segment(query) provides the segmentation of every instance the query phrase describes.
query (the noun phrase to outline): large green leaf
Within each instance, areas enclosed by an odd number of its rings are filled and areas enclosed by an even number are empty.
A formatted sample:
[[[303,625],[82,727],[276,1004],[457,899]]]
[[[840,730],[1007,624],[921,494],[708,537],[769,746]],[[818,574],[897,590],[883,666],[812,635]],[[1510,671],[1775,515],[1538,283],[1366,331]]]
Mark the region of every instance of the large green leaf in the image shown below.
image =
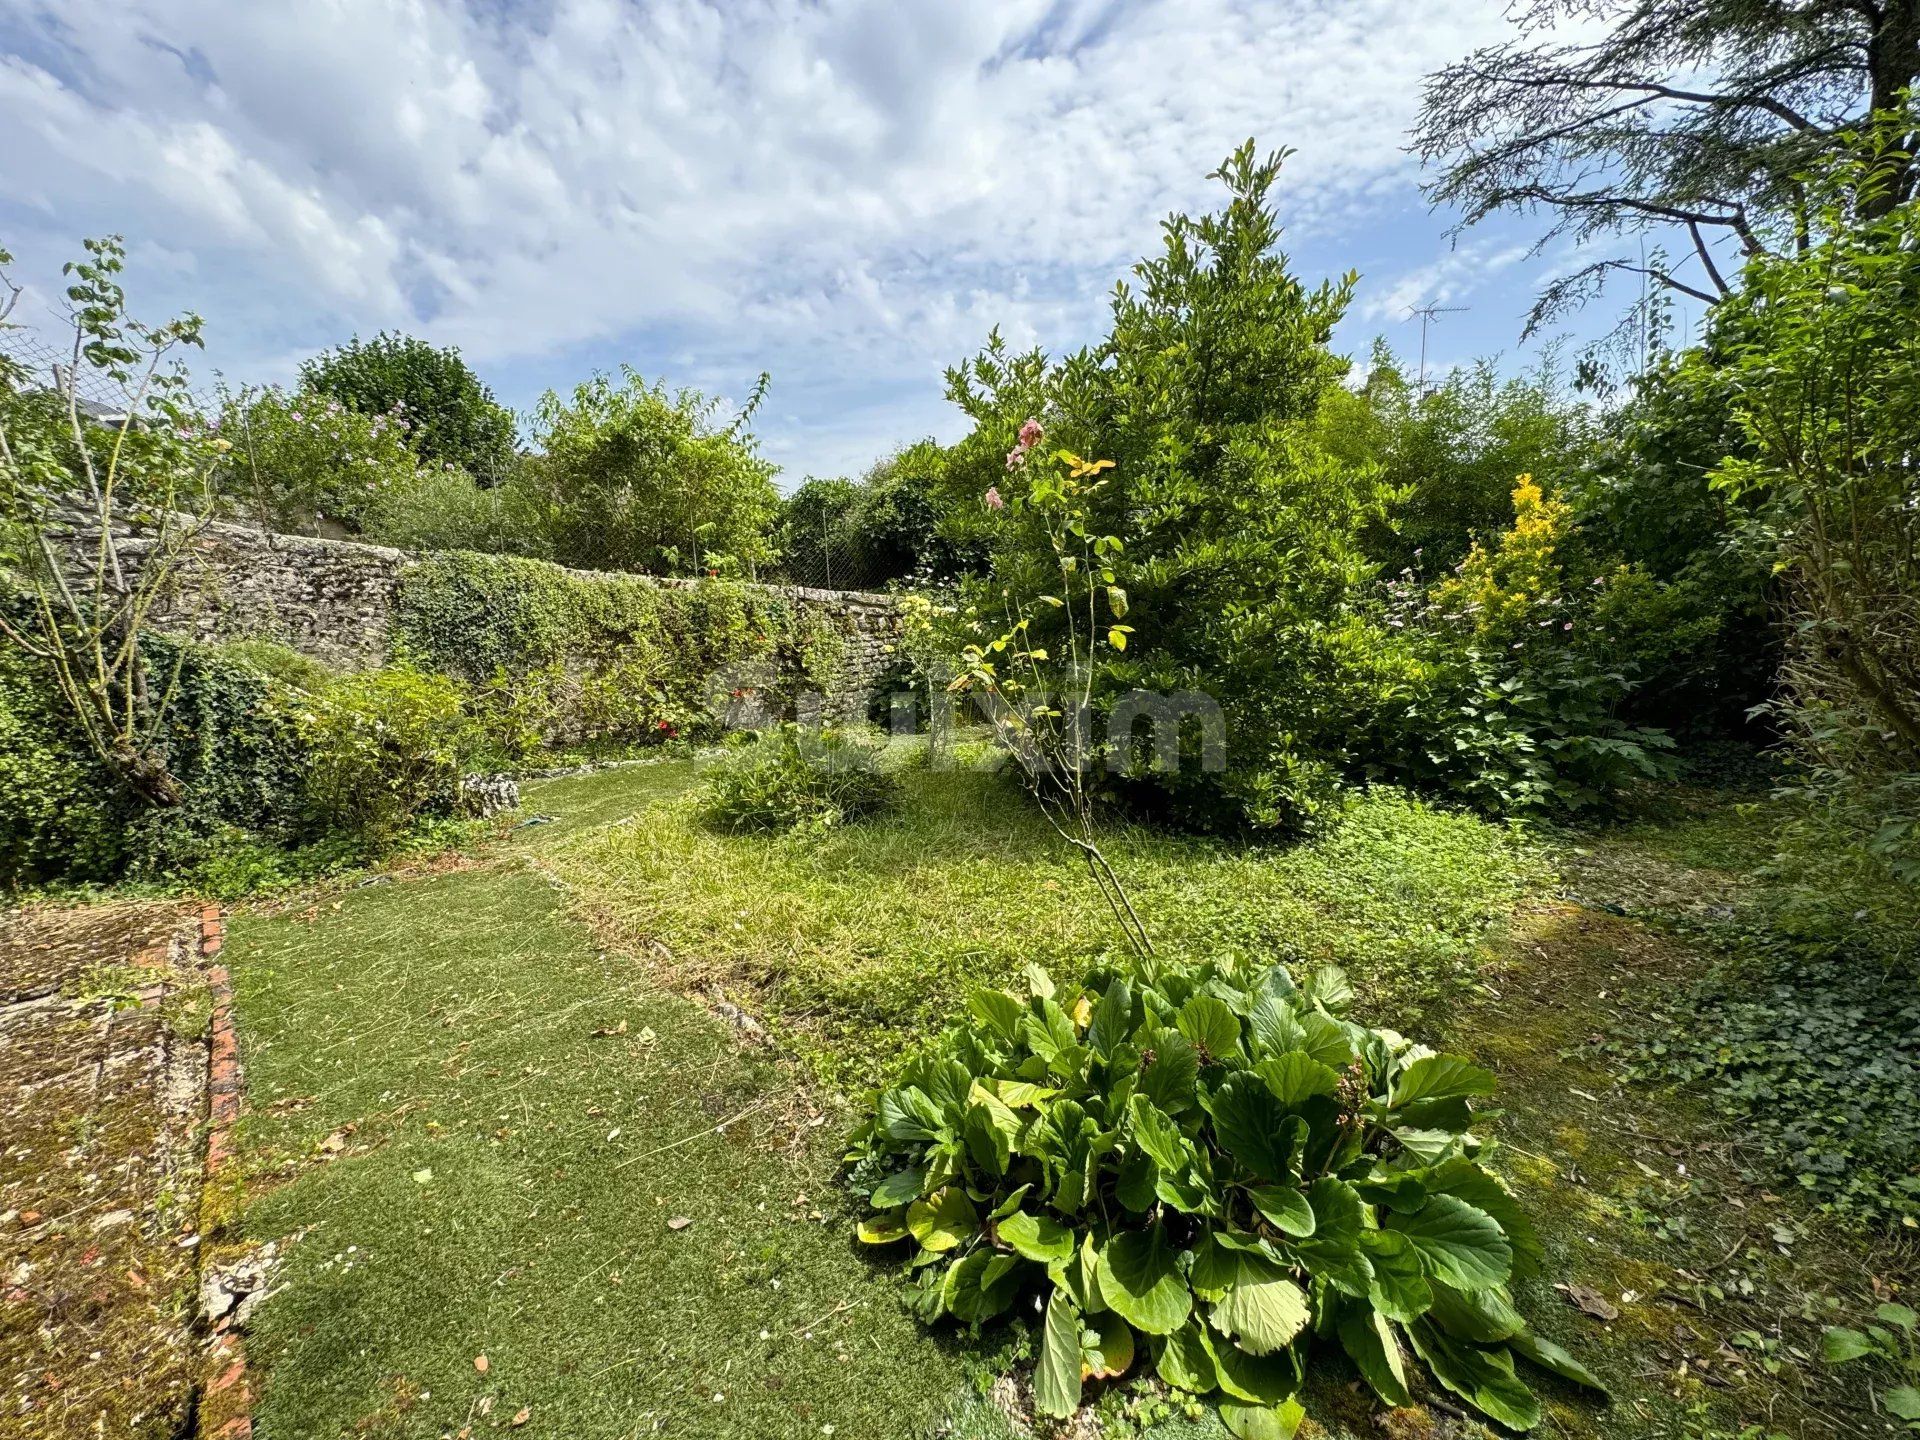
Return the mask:
[[[1273,1185],[1249,1188],[1248,1194],[1255,1207],[1267,1221],[1284,1234],[1296,1238],[1310,1237],[1316,1229],[1316,1217],[1306,1195],[1299,1190],[1288,1186]]]
[[[1103,1312],[1107,1308],[1100,1296],[1097,1282],[1098,1256],[1091,1233],[1084,1234],[1074,1254],[1066,1260],[1049,1266],[1049,1275],[1057,1287],[1067,1290],[1075,1305],[1084,1316]]]
[[[1515,1374],[1512,1356],[1504,1346],[1486,1349],[1449,1337],[1435,1325],[1422,1321],[1407,1328],[1414,1349],[1440,1383],[1495,1420],[1515,1430],[1530,1430],[1540,1419],[1538,1399]]]
[[[1368,1294],[1371,1304],[1391,1319],[1405,1323],[1420,1317],[1432,1306],[1433,1292],[1418,1253],[1407,1237],[1393,1230],[1372,1230],[1361,1233],[1360,1244],[1371,1263],[1372,1279]]]
[[[1236,1338],[1241,1346],[1254,1355],[1265,1355],[1290,1343],[1308,1323],[1312,1314],[1306,1295],[1291,1279],[1281,1277],[1233,1285],[1212,1308],[1211,1321],[1222,1333]]]
[[[1902,1385],[1887,1389],[1881,1396],[1882,1403],[1890,1414],[1907,1421],[1920,1421],[1920,1387]]]
[[[1203,1327],[1201,1338],[1213,1360],[1220,1389],[1231,1398],[1255,1405],[1277,1405],[1298,1391],[1301,1379],[1300,1357],[1296,1349],[1285,1349],[1263,1356],[1256,1356]]]
[[[1423,1173],[1429,1192],[1450,1194],[1490,1214],[1501,1227],[1513,1251],[1516,1270],[1523,1275],[1537,1274],[1544,1264],[1545,1250],[1536,1228],[1516,1199],[1497,1178],[1470,1159],[1458,1156]]]
[[[1290,1109],[1297,1109],[1314,1096],[1333,1096],[1338,1090],[1339,1076],[1335,1071],[1300,1050],[1294,1050],[1259,1062],[1254,1068],[1280,1102]]]
[[[1389,1406],[1403,1406],[1409,1403],[1405,1370],[1398,1342],[1387,1319],[1368,1303],[1348,1300],[1341,1302],[1336,1321],[1336,1330],[1343,1347],[1371,1388]]]
[[[1564,1349],[1552,1341],[1523,1329],[1509,1339],[1508,1346],[1513,1353],[1566,1379],[1604,1394],[1609,1393],[1606,1386],[1588,1369]]]
[[[1220,1406],[1220,1415],[1228,1430],[1239,1440],[1292,1440],[1306,1418],[1306,1412],[1297,1400],[1289,1398],[1274,1406],[1255,1406],[1233,1401],[1223,1402]]]
[[[908,1228],[925,1250],[941,1252],[953,1249],[979,1229],[978,1212],[964,1190],[953,1184],[910,1205],[907,1214]]]
[[[1215,1058],[1231,1057],[1240,1054],[1240,1020],[1224,1001],[1210,995],[1198,995],[1187,1001],[1181,1010],[1177,1021],[1180,1034]]]
[[[1338,1071],[1344,1071],[1355,1057],[1354,1041],[1348,1028],[1341,1022],[1314,1010],[1302,1016],[1302,1026],[1305,1033],[1304,1050],[1310,1057]]]
[[[1203,1395],[1217,1388],[1218,1382],[1213,1356],[1202,1336],[1198,1322],[1191,1322],[1164,1338],[1157,1353],[1156,1368],[1161,1379],[1170,1386]]]
[[[1109,1314],[1099,1319],[1089,1320],[1086,1324],[1082,1347],[1082,1377],[1115,1378],[1130,1368],[1135,1357],[1135,1340],[1131,1328],[1117,1316]]]
[[[965,1323],[977,1324],[1005,1311],[1013,1301],[1019,1287],[1010,1257],[982,1249],[975,1251],[952,1265],[946,1275],[943,1288],[943,1302],[948,1313]]]
[[[1315,1217],[1315,1231],[1309,1238],[1287,1242],[1287,1247],[1298,1255],[1316,1279],[1325,1279],[1349,1295],[1364,1299],[1372,1282],[1372,1268],[1361,1246],[1365,1207],[1351,1185],[1336,1178],[1323,1176],[1310,1185],[1306,1195]]]
[[[1123,1233],[1111,1239],[1100,1254],[1096,1280],[1102,1299],[1113,1310],[1143,1333],[1161,1335],[1173,1333],[1187,1318],[1191,1310],[1191,1296],[1163,1227],[1157,1224],[1148,1229]]]
[[[1127,1039],[1132,1029],[1132,991],[1125,978],[1114,978],[1093,1010],[1085,1043],[1102,1059],[1108,1058],[1115,1047]]]
[[[1466,1292],[1437,1281],[1433,1285],[1434,1300],[1430,1318],[1452,1336],[1482,1344],[1493,1344],[1510,1339],[1525,1329],[1525,1322],[1512,1305],[1503,1287]]]
[[[1292,1006],[1286,999],[1271,993],[1263,993],[1253,1006],[1249,1019],[1249,1026],[1255,1049],[1260,1055],[1274,1057],[1299,1049],[1305,1043],[1305,1032]]]
[[[981,988],[973,991],[969,998],[969,1010],[1004,1048],[1012,1048],[1019,1040],[1021,1019],[1027,1008],[1015,997],[1004,992]]]
[[[1081,1396],[1081,1319],[1064,1290],[1056,1288],[1048,1300],[1041,1346],[1033,1382],[1035,1407],[1040,1413],[1057,1418],[1069,1417],[1078,1409]]]
[[[1136,1148],[1128,1153],[1120,1165],[1115,1184],[1115,1195],[1125,1209],[1136,1214],[1143,1214],[1151,1210],[1158,1201],[1158,1183],[1162,1173],[1152,1157]]]
[[[1496,1087],[1496,1079],[1492,1073],[1457,1056],[1429,1055],[1415,1060],[1394,1079],[1390,1102],[1397,1109],[1419,1101],[1443,1100],[1491,1095]]]
[[[1138,1082],[1139,1092],[1167,1114],[1177,1116],[1192,1107],[1198,1071],[1197,1056],[1190,1041],[1176,1030],[1160,1029],[1144,1033],[1139,1041],[1143,1065]]]
[[[1027,1048],[1050,1065],[1063,1051],[1076,1045],[1077,1037],[1071,1020],[1060,1006],[1051,999],[1036,1001],[1038,1015],[1031,1009],[1021,1017],[1021,1037]]]
[[[1021,1131],[1021,1120],[997,1096],[981,1087],[975,1086],[965,1112],[964,1136],[968,1154],[979,1168],[993,1176],[1005,1175],[1011,1160],[1013,1146]]]
[[[1037,1216],[1022,1212],[1016,1212],[999,1221],[997,1227],[998,1237],[1027,1259],[1048,1265],[1064,1262],[1072,1257],[1074,1250],[1074,1234],[1070,1227],[1049,1216]]]
[[[889,1209],[905,1204],[919,1197],[925,1185],[926,1171],[923,1167],[916,1167],[895,1173],[881,1182],[872,1193],[871,1202],[877,1209]]]
[[[1190,1163],[1192,1157],[1191,1146],[1177,1124],[1145,1096],[1136,1094],[1128,1106],[1134,1141],[1163,1171],[1180,1171]]]
[[[1283,1277],[1289,1273],[1286,1266],[1273,1258],[1258,1237],[1222,1229],[1205,1233],[1193,1249],[1189,1280],[1194,1290],[1209,1299],[1218,1299],[1236,1285]]]
[[[882,1093],[876,1106],[879,1129],[891,1139],[898,1141],[924,1141],[938,1138],[944,1126],[939,1108],[932,1099],[919,1089],[909,1086]]]
[[[926,1068],[923,1087],[943,1119],[958,1117],[964,1109],[973,1086],[972,1075],[965,1065],[956,1060],[948,1059],[929,1064]]]
[[[1264,1082],[1255,1074],[1243,1072],[1233,1075],[1210,1096],[1207,1105],[1219,1143],[1258,1178],[1282,1182],[1295,1178],[1298,1158],[1306,1136],[1305,1122],[1289,1113]]]
[[[907,1237],[909,1233],[905,1222],[904,1209],[896,1206],[883,1213],[861,1221],[856,1226],[856,1236],[862,1243],[878,1245],[891,1244]]]
[[[1506,1282],[1512,1271],[1512,1250],[1498,1224],[1485,1212],[1450,1194],[1431,1195],[1426,1205],[1412,1215],[1389,1212],[1381,1219],[1384,1227],[1405,1235],[1415,1248],[1430,1275],[1460,1290],[1483,1289]]]
[[[988,1080],[980,1082],[983,1088],[990,1089],[1004,1104],[1016,1110],[1035,1107],[1057,1095],[1057,1089],[1025,1081],[1005,1080]]]

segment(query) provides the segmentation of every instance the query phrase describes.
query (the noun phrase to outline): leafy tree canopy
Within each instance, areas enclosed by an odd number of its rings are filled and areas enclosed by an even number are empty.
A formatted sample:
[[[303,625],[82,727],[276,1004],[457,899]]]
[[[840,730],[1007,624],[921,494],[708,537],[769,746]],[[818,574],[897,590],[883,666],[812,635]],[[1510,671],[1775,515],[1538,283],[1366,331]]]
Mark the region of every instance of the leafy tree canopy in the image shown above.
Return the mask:
[[[439,348],[415,337],[383,332],[367,342],[357,338],[305,362],[299,374],[303,388],[328,396],[366,415],[390,416],[407,421],[411,446],[425,463],[458,465],[485,486],[501,482],[515,462],[515,425],[511,413],[499,403],[453,347]]]
[[[689,388],[674,393],[626,368],[619,379],[597,374],[564,398],[551,390],[537,403],[534,438],[543,453],[516,484],[526,486],[555,560],[577,567],[675,573],[754,572],[770,555],[766,532],[779,506],[772,464],[762,458],[745,424],[765,389],[763,375],[750,404],[725,427],[714,424],[716,402]]]
[[[1804,249],[1809,201],[1797,177],[1871,113],[1888,110],[1920,75],[1920,0],[1528,0],[1515,8],[1516,38],[1480,50],[1430,77],[1413,139],[1418,154],[1442,168],[1427,192],[1436,203],[1459,207],[1468,226],[1503,210],[1545,216],[1542,244],[1561,235],[1584,241],[1678,228],[1699,267],[1685,271],[1657,255],[1645,265],[1615,256],[1595,260],[1548,286],[1532,308],[1529,330],[1597,293],[1612,273],[1643,271],[1665,285],[1711,303],[1729,293],[1734,279],[1714,245],[1730,235],[1744,257],[1769,248],[1764,231],[1779,218]],[[1879,204],[1892,205],[1912,191],[1915,171],[1904,154],[1893,154]],[[1582,38],[1567,41],[1546,32],[1571,20]]]

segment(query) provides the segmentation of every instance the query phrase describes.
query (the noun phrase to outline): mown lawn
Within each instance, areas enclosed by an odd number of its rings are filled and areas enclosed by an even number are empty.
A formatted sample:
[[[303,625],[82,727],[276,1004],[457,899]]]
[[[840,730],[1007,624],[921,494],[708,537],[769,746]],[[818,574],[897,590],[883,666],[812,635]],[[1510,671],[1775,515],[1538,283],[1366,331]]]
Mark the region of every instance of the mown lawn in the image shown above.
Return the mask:
[[[642,822],[583,831],[545,861],[627,944],[655,949],[681,988],[740,985],[786,1042],[835,1083],[870,1083],[901,1047],[960,1016],[970,987],[1015,983],[1030,962],[1075,975],[1121,940],[1080,865],[1005,776],[974,770],[937,771],[905,770],[903,803],[891,814],[826,835],[781,839],[717,833],[701,820],[695,795],[661,806]],[[1176,959],[1236,951],[1283,960],[1348,966],[1367,1006],[1405,1022],[1473,984],[1475,949],[1550,872],[1512,831],[1386,792],[1363,798],[1333,833],[1292,848],[1117,828],[1107,849],[1163,955]]]
[[[1115,939],[1084,878],[1001,779],[981,772],[907,771],[905,804],[889,818],[812,840],[716,835],[685,796],[696,769],[676,762],[532,787],[527,810],[555,816],[464,871],[378,885],[232,923],[231,942],[248,1076],[252,1236],[291,1239],[283,1285],[255,1320],[265,1436],[456,1435],[465,1427],[571,1436],[1003,1437],[1013,1432],[982,1390],[1019,1353],[1020,1327],[999,1327],[980,1342],[913,1323],[890,1276],[857,1252],[834,1172],[849,1094],[913,1039],[957,1016],[969,985],[1007,980],[1032,961],[1076,972]],[[1111,851],[1167,955],[1197,955],[1219,946],[1350,967],[1368,1017],[1477,1056],[1501,1072],[1505,1169],[1543,1222],[1552,1265],[1523,1308],[1616,1386],[1612,1409],[1551,1389],[1546,1435],[1732,1440],[1750,1423],[1792,1437],[1875,1434],[1860,1401],[1809,1361],[1828,1287],[1902,1264],[1808,1222],[1744,1171],[1738,1139],[1695,1109],[1625,1085],[1588,1041],[1631,1019],[1694,961],[1682,946],[1627,919],[1557,902],[1541,850],[1513,832],[1381,792],[1331,834],[1291,850],[1119,831]],[[1380,1433],[1339,1361],[1328,1362],[1306,1397],[1324,1435],[1354,1440]],[[1100,1399],[1106,1421],[1159,1440],[1222,1435],[1211,1415],[1136,1425],[1124,1390]],[[1605,1323],[1575,1309],[1553,1282],[1588,1287],[1617,1312]],[[716,989],[769,1027],[760,1038],[714,1016]],[[1649,839],[1647,852],[1680,869],[1701,858]],[[1470,1435],[1441,1408],[1426,1435]]]
[[[528,869],[490,867],[354,891],[301,913],[237,918],[230,931],[249,1095],[246,1143],[256,1195],[244,1224],[255,1239],[292,1238],[280,1293],[261,1309],[251,1343],[266,1380],[257,1433],[270,1437],[452,1434],[469,1425],[540,1436],[899,1434],[927,1431],[964,1387],[953,1351],[915,1326],[852,1247],[837,1194],[822,1184],[838,1134],[774,1060],[741,1049],[720,1021],[656,987],[629,961],[603,955],[548,882]]]

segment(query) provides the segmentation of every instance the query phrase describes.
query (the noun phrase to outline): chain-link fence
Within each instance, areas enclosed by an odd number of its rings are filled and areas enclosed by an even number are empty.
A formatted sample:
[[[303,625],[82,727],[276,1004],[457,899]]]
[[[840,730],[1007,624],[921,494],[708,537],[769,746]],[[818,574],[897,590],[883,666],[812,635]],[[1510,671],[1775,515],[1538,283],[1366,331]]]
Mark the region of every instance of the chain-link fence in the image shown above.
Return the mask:
[[[812,544],[794,545],[788,535],[790,549],[771,567],[763,570],[761,577],[774,583],[844,591],[884,591],[894,582],[904,578],[898,568],[871,554],[865,547],[849,542],[843,537],[829,534]]]
[[[105,425],[115,425],[126,416],[137,397],[117,381],[87,364],[83,357],[76,367],[71,345],[63,349],[49,342],[41,333],[27,328],[0,327],[0,359],[18,371],[22,391],[60,391],[64,378],[71,372],[73,393],[84,417]],[[215,414],[218,409],[218,396],[203,390],[190,390],[186,399],[203,414]]]

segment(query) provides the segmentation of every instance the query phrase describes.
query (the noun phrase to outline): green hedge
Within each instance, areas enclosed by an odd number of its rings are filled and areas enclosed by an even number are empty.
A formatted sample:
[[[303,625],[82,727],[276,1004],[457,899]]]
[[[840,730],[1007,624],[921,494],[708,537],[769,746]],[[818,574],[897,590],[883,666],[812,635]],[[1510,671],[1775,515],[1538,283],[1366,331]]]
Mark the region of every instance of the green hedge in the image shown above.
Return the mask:
[[[550,563],[518,557],[452,552],[428,556],[403,573],[396,622],[396,650],[410,662],[451,675],[467,687],[477,718],[491,731],[502,759],[517,760],[554,737],[635,741],[713,730],[715,702],[729,698],[715,677],[753,664],[760,677],[747,685],[777,715],[789,714],[800,690],[829,690],[840,668],[845,639],[833,620],[763,587],[716,579],[690,587],[667,586],[639,576],[578,573]]]

